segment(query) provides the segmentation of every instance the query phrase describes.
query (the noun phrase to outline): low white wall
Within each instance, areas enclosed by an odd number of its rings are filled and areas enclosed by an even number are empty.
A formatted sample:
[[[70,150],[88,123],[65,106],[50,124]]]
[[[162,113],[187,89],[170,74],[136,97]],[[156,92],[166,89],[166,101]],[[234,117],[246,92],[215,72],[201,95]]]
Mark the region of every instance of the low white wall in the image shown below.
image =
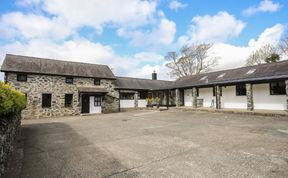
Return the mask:
[[[192,89],[185,89],[184,92],[184,106],[192,106]]]
[[[139,99],[138,102],[138,107],[146,107],[147,103],[146,99]]]
[[[247,109],[247,96],[236,96],[236,86],[228,86],[226,87],[222,87],[221,107],[224,108],[230,108],[243,109]]]
[[[90,107],[89,108],[90,112],[88,113],[101,113],[101,106],[94,106],[94,96],[90,96]]]
[[[253,95],[254,105],[254,109],[259,109],[276,110],[285,110],[286,108],[286,95],[270,95],[270,88],[268,83],[266,84],[258,84],[253,85]]]
[[[199,88],[199,97],[198,95],[197,99],[203,99],[203,107],[211,107],[212,101],[213,99],[214,101],[214,107],[216,107],[216,97],[213,96],[213,88]]]
[[[134,99],[132,100],[120,100],[120,108],[134,108]]]

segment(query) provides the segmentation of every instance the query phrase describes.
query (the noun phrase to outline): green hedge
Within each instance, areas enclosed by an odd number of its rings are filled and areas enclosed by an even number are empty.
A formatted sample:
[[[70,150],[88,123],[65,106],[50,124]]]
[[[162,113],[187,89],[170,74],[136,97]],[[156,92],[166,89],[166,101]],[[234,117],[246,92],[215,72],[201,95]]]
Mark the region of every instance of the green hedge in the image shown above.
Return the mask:
[[[26,101],[25,96],[23,93],[12,88],[13,87],[9,84],[5,84],[5,83],[0,81],[0,117],[12,116],[21,112],[21,110],[25,108]]]

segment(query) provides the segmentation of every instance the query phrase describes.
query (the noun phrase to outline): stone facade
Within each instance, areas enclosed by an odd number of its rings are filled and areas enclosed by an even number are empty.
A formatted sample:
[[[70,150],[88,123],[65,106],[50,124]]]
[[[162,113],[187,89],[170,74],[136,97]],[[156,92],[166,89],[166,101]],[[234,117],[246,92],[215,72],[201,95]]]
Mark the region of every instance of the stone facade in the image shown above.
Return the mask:
[[[137,90],[134,94],[134,108],[138,108],[138,101],[140,98],[139,92]]]
[[[249,83],[247,83],[246,86],[247,103],[247,110],[251,110],[250,111],[254,110],[253,94],[253,85]]]
[[[181,104],[180,91],[179,89],[176,89],[175,92],[176,97],[175,95],[176,99],[175,97],[176,107],[180,107]]]
[[[40,75],[28,74],[27,77],[27,82],[23,82],[17,81],[17,75],[14,73],[6,73],[6,78],[7,82],[11,83],[14,87],[22,92],[27,94],[27,104],[26,108],[22,112],[22,118],[30,118],[51,117],[71,115],[76,115],[80,114],[81,104],[80,95],[77,88],[87,86],[85,87],[90,87],[94,86],[94,78],[87,78],[73,77],[73,84],[69,84],[65,83],[65,76]],[[103,113],[113,112],[117,112],[119,107],[119,93],[115,89],[115,81],[113,80],[101,79],[100,87],[105,87],[108,92],[103,99],[102,108]],[[46,93],[52,94],[52,100],[50,108],[42,108],[42,94]],[[73,101],[71,107],[65,107],[65,94],[73,94]]]
[[[0,177],[4,172],[5,168],[9,157],[11,153],[14,148],[14,144],[16,137],[20,130],[21,120],[20,114],[18,115],[16,115],[12,118],[0,118],[0,162]]]
[[[192,88],[192,106],[193,108],[197,108],[197,88],[193,87],[195,88]]]
[[[216,87],[216,109],[221,109],[221,99],[222,91],[220,86],[218,84]]]
[[[288,80],[285,81],[286,89],[286,110],[288,113]]]

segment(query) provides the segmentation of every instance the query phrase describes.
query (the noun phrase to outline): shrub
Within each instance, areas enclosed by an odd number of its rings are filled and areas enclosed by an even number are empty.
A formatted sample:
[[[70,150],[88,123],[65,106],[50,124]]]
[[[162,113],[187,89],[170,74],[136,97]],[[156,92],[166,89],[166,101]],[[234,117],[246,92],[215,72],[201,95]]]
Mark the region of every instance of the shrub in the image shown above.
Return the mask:
[[[6,84],[0,81],[0,117],[14,115],[14,114],[18,114],[22,111],[21,110],[25,108],[26,98],[25,100],[25,95],[19,91],[16,90],[12,88],[13,87],[9,84]]]

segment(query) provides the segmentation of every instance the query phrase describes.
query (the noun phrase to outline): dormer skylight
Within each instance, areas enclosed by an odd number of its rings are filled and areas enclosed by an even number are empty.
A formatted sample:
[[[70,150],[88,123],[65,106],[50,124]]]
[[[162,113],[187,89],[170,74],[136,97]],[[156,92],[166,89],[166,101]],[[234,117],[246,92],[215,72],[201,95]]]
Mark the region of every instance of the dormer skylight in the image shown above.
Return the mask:
[[[257,70],[255,69],[251,69],[245,74],[249,74],[248,75],[253,73]]]
[[[222,74],[217,77],[217,78],[221,78],[225,76],[226,73],[222,73]]]
[[[198,81],[202,81],[205,80],[208,76],[205,76],[203,77]]]

